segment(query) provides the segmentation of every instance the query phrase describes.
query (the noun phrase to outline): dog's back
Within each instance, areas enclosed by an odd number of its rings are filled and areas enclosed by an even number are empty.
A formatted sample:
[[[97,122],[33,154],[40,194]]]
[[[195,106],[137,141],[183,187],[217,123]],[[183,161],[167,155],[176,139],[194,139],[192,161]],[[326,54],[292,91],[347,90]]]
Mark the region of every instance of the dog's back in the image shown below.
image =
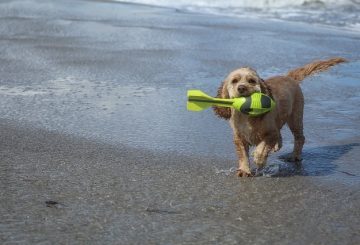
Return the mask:
[[[275,118],[278,128],[280,128],[288,121],[290,117],[294,116],[294,113],[302,113],[303,111],[304,98],[300,87],[298,83],[292,79],[286,76],[278,76],[267,79],[265,82],[270,89],[273,97],[276,103],[276,108],[272,113],[276,114]]]

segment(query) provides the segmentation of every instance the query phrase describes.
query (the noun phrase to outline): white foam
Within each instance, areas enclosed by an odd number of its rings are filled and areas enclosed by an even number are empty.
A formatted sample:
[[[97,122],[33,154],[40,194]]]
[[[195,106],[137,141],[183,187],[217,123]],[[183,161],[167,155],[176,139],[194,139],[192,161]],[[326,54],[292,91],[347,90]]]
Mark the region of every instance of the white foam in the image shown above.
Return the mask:
[[[223,15],[236,17],[255,18],[268,18],[302,22],[323,24],[333,26],[340,26],[352,31],[358,31],[357,25],[360,24],[360,16],[358,13],[360,10],[360,1],[350,0],[180,0],[176,1],[168,0],[118,0],[122,2],[137,3],[165,7],[174,8],[187,11],[219,15]]]
[[[194,6],[201,7],[229,8],[233,7],[238,8],[261,8],[259,9],[268,8],[275,8],[291,6],[301,6],[314,4],[320,5],[322,4],[326,6],[343,5],[353,5],[355,1],[349,0],[321,0],[323,1],[315,0],[179,0],[175,1],[171,0],[121,0],[122,2],[139,3],[158,6],[175,7],[177,8],[182,7]]]
[[[352,24],[348,26],[348,29],[351,30],[355,31],[360,32],[360,23],[354,23],[356,24]]]
[[[233,173],[236,172],[236,168],[233,167],[229,169],[217,169],[215,166],[215,173],[218,174],[226,174],[224,175],[228,176]]]

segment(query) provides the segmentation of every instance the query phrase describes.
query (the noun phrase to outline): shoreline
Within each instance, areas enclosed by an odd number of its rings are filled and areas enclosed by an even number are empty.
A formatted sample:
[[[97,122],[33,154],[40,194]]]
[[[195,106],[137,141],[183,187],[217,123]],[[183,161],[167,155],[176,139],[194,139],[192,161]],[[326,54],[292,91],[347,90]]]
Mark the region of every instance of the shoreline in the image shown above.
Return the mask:
[[[40,1],[33,0],[0,3],[0,12],[4,17],[0,23],[1,61],[0,102],[0,243],[49,244],[170,244],[249,244],[360,244],[358,232],[360,214],[359,119],[360,88],[358,84],[360,62],[355,61],[315,77],[302,85],[306,100],[304,121],[307,140],[302,168],[296,170],[293,165],[283,163],[275,153],[268,163],[279,167],[280,176],[243,179],[235,177],[236,159],[230,130],[226,122],[215,118],[211,111],[195,114],[186,111],[184,90],[198,88],[213,94],[226,73],[241,65],[254,66],[264,77],[280,74],[314,59],[332,56],[346,56],[350,59],[358,59],[359,48],[358,36],[292,24],[278,24],[252,21],[246,22],[228,17],[215,18],[207,16],[96,1]],[[283,154],[291,151],[292,139],[289,130],[283,129]]]

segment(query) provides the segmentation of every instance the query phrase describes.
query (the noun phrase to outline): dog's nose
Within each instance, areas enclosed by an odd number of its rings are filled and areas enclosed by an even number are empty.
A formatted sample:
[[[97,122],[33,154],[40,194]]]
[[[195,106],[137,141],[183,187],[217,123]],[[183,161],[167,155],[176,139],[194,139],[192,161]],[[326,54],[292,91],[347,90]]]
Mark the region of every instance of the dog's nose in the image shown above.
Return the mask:
[[[247,90],[246,86],[241,85],[239,86],[238,87],[238,91],[239,93],[243,93]]]

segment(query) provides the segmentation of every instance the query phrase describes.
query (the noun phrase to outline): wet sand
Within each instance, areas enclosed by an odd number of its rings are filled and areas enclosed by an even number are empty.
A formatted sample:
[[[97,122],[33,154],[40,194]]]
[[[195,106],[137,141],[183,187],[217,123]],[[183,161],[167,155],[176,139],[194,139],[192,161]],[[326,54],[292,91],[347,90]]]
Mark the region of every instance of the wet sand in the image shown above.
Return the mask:
[[[20,1],[0,3],[0,65],[0,149],[1,153],[0,176],[0,244],[272,244],[358,244],[360,221],[360,119],[359,115],[360,89],[359,34],[333,28],[294,23],[259,20],[248,20],[187,13],[164,8],[95,1]],[[229,126],[209,112],[191,113],[185,110],[185,90],[196,87],[214,95],[220,80],[231,70],[242,65],[254,66],[265,77],[282,73],[312,60],[332,56],[343,56],[352,61],[306,81],[302,85],[306,100],[305,113],[305,135],[307,139],[302,167],[282,162],[281,155],[291,152],[292,140],[287,129],[283,131],[284,146],[281,152],[270,157],[269,167],[277,170],[265,177],[238,179],[233,173],[236,162]]]
[[[357,244],[359,240],[359,190],[358,177],[346,176],[357,181],[352,185],[320,181],[318,176],[295,176],[280,178],[267,178],[239,179],[232,174],[216,173],[216,169],[230,168],[234,162],[213,158],[180,156],[173,154],[162,154],[134,149],[123,146],[113,146],[35,129],[15,127],[13,122],[1,122],[1,174],[1,216],[0,227],[2,244],[82,244],[184,244],[188,243],[205,244],[249,244]]]

